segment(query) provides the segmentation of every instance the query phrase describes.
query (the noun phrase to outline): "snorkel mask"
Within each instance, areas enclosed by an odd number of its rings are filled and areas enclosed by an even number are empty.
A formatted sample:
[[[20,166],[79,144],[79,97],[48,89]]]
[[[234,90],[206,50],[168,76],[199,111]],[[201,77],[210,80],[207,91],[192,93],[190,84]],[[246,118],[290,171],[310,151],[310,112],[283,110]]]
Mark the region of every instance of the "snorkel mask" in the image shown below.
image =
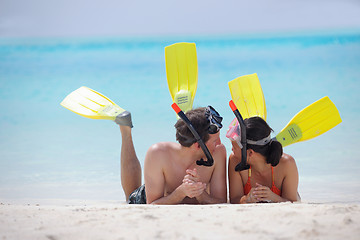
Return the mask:
[[[223,118],[220,115],[212,106],[208,106],[205,111],[205,115],[209,121],[210,125],[208,130],[209,134],[214,134],[218,132],[219,132],[223,125],[221,123]]]
[[[239,123],[235,117],[232,122],[231,122],[227,131],[226,136],[228,138],[232,141],[235,141],[242,150],[243,146],[241,143],[241,129]]]
[[[234,118],[232,122],[231,122],[227,131],[226,136],[228,138],[232,141],[234,141],[238,144],[240,148],[243,148],[243,145],[241,143],[241,128],[237,118]],[[262,139],[255,141],[247,139],[246,142],[248,144],[253,145],[262,146],[266,145],[272,140],[271,135],[268,136]]]
[[[243,119],[239,111],[233,101],[231,100],[229,104],[234,113],[236,117],[230,124],[227,132],[226,137],[233,141],[234,141],[240,146],[242,153],[242,159],[240,163],[235,167],[235,171],[240,171],[244,170],[249,169],[250,166],[246,163],[247,157],[247,144],[251,145],[264,146],[271,142],[273,139],[271,138],[271,134],[264,138],[256,141],[247,139],[246,136],[246,127]]]
[[[179,107],[176,103],[172,103],[172,107],[174,110],[178,115],[185,123],[194,136],[196,140],[199,144],[203,151],[207,159],[207,162],[202,159],[196,161],[197,165],[202,166],[212,166],[214,161],[210,152],[204,142],[199,135],[185,114]],[[210,124],[208,130],[209,134],[214,134],[218,132],[222,127],[222,123],[221,125],[222,118],[219,114],[213,107],[209,106],[208,106],[205,111],[205,115],[209,121]]]

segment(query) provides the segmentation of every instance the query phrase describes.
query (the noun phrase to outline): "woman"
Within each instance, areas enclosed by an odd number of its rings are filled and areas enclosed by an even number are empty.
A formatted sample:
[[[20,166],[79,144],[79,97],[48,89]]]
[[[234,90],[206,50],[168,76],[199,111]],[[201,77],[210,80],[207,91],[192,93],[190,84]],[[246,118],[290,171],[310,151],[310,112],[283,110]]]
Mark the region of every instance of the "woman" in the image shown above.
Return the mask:
[[[283,153],[282,145],[277,141],[271,139],[270,135],[272,130],[266,122],[261,117],[252,117],[245,120],[247,144],[247,164],[251,167],[247,170],[244,170],[239,172],[235,171],[235,167],[241,162],[241,144],[238,137],[232,137],[234,134],[241,137],[239,123],[233,121],[227,134],[231,141],[233,146],[229,161],[228,170],[230,203],[242,203],[273,202],[295,201],[300,200],[297,190],[298,186],[298,171],[295,161],[290,155]]]

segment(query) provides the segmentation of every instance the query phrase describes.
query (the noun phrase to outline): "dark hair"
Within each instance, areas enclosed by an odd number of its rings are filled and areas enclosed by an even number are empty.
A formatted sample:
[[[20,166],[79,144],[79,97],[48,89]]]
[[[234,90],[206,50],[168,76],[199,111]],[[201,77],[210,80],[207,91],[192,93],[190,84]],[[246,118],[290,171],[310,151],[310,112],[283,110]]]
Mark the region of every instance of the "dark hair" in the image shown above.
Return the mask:
[[[209,137],[209,133],[208,131],[210,123],[205,114],[206,107],[202,107],[201,108],[197,108],[192,110],[190,110],[185,113],[188,118],[200,137],[204,142],[205,143],[208,141]],[[181,145],[185,147],[190,147],[194,142],[195,144],[196,140],[194,136],[185,123],[182,119],[180,119],[176,122],[175,126],[176,130],[176,139]]]
[[[267,123],[260,117],[252,117],[244,120],[246,127],[246,139],[256,141],[266,138],[273,131]],[[266,157],[267,163],[273,165],[271,166],[276,166],[279,162],[283,153],[283,151],[281,143],[275,140],[271,140],[270,142],[265,145],[261,146],[259,145],[247,144],[247,148],[255,151],[256,152],[261,154]]]

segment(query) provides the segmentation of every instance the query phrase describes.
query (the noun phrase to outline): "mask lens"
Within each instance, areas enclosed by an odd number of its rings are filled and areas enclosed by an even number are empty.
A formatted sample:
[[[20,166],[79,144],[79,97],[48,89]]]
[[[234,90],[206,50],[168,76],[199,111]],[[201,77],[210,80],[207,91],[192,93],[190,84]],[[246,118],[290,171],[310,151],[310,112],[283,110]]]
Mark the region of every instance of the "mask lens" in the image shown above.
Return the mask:
[[[208,106],[206,110],[206,114],[208,119],[210,123],[209,130],[208,130],[210,134],[214,134],[218,132],[222,127],[222,125],[221,123],[223,118],[220,115],[212,106]]]
[[[233,141],[237,142],[238,146],[239,144],[240,148],[242,148],[241,139],[241,131],[240,126],[236,118],[230,123],[229,128],[226,134],[226,137]]]

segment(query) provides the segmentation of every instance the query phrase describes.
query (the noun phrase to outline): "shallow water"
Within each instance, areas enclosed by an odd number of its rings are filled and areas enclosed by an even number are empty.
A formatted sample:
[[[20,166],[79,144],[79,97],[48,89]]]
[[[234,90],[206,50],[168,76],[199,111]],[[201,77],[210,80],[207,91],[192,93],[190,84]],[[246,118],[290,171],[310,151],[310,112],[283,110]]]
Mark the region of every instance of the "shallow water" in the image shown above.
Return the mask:
[[[164,56],[164,47],[176,42],[185,41],[196,43],[199,69],[199,81],[194,106],[213,105],[224,117],[225,129],[234,117],[227,103],[231,98],[227,82],[239,76],[257,72],[262,85],[267,105],[267,120],[277,134],[298,111],[324,96],[329,96],[339,109],[343,122],[335,128],[315,139],[289,146],[283,150],[296,158],[300,176],[299,190],[303,200],[318,202],[358,202],[360,195],[359,157],[360,151],[357,142],[360,138],[360,129],[357,123],[360,113],[359,99],[360,81],[360,33],[344,34],[281,36],[196,37],[147,39],[0,39],[0,106],[2,110],[0,117],[0,198],[57,198],[72,199],[123,200],[124,196],[120,186],[119,165],[121,137],[118,128],[113,122],[83,118],[61,107],[60,103],[67,94],[81,86],[87,86],[101,92],[124,108],[132,112],[134,125],[133,133],[138,157],[143,160],[147,149],[157,141],[175,141],[174,132],[175,115],[170,106],[172,102],[167,86]],[[230,155],[231,145],[222,130],[221,137]]]

